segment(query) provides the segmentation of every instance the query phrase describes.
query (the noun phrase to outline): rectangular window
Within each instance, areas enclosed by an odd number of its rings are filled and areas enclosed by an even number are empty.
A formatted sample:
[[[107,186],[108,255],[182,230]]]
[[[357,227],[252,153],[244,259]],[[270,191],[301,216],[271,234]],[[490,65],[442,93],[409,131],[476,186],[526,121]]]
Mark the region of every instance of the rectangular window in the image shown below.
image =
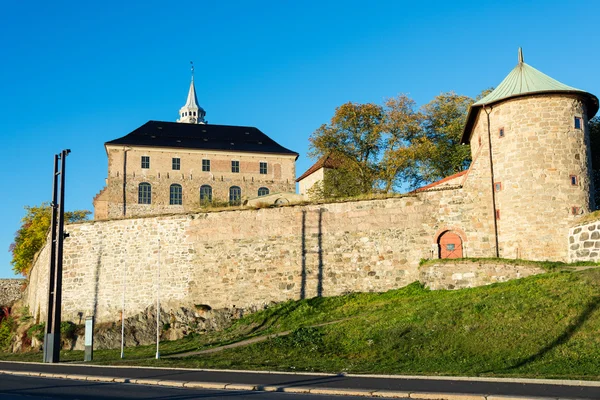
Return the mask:
[[[503,127],[499,129],[499,137],[502,138],[505,136],[504,128]]]
[[[495,191],[498,192],[502,190],[502,183],[500,182],[496,182],[494,186],[495,186]]]
[[[574,128],[579,130],[582,129],[582,118],[578,117],[574,117]]]
[[[572,186],[577,186],[578,184],[578,179],[576,175],[570,175],[570,181]]]
[[[580,214],[580,209],[581,208],[573,206],[571,210],[573,215],[576,215]]]
[[[239,165],[239,161],[232,161],[231,164],[231,172],[234,173],[239,173],[240,171]]]
[[[141,159],[141,168],[144,169],[149,169],[150,165],[150,157],[148,156],[142,156]]]
[[[267,162],[260,162],[260,174],[267,174]]]
[[[206,159],[203,159],[202,162],[202,171],[209,172],[210,172],[210,160]]]
[[[175,170],[180,170],[180,158],[172,158],[172,169]]]
[[[496,210],[496,219],[499,220],[500,218],[500,210]]]

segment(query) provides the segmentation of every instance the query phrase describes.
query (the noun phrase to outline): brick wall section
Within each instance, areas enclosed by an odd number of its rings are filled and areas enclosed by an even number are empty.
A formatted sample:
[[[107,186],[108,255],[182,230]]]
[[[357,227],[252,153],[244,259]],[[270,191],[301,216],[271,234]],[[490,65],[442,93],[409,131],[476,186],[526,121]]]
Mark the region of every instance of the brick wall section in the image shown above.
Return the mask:
[[[77,314],[95,315],[99,322],[118,320],[121,308],[124,273],[127,315],[139,312],[156,301],[159,259],[161,304],[166,308],[207,304],[214,308],[231,307],[241,308],[260,307],[271,302],[319,295],[330,296],[351,292],[385,291],[403,286],[419,279],[419,259],[436,256],[435,232],[457,225],[468,233],[465,239],[466,254],[475,257],[489,256],[490,244],[487,216],[479,212],[470,192],[460,189],[451,191],[426,192],[410,197],[305,206],[190,214],[90,222],[71,225],[66,228],[70,235],[64,246],[63,315],[66,320],[78,319]],[[47,247],[42,250],[31,273],[27,300],[33,313],[45,314],[49,252]],[[473,212],[456,212],[457,207]],[[319,236],[319,216],[321,216],[321,236]],[[305,250],[303,274],[303,245]]]
[[[488,262],[478,262],[465,260],[451,263],[436,263],[423,266],[419,268],[419,279],[427,287],[433,290],[448,289],[460,289],[481,286],[525,277],[546,272],[543,269],[530,266]]]
[[[570,228],[568,240],[569,242],[569,262],[584,261],[591,261],[596,262],[600,261],[600,220],[579,224]]]
[[[577,213],[585,214],[593,208],[591,196],[589,136],[585,106],[577,96],[564,95],[539,95],[513,99],[493,106],[490,116],[490,129],[492,141],[495,182],[501,182],[502,188],[496,195],[496,204],[501,216],[498,222],[500,257],[539,260],[565,260],[568,256],[564,239],[568,234],[568,228],[578,216],[572,214],[572,208],[577,207]],[[473,153],[483,148],[482,158],[488,160],[486,166],[489,170],[487,119],[485,112],[481,111],[472,134],[471,145]],[[585,129],[574,129],[575,116],[583,118]],[[571,184],[570,175],[576,175],[578,180],[576,186]],[[499,129],[504,128],[504,137],[499,137]]]
[[[21,288],[25,281],[24,279],[0,279],[0,306],[11,306],[17,300],[21,298],[22,293]]]

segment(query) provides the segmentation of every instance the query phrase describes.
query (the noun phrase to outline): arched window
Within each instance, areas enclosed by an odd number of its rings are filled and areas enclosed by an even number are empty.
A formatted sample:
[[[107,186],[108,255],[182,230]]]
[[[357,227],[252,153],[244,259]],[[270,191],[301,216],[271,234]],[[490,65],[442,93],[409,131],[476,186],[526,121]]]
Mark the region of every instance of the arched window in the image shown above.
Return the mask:
[[[229,201],[230,205],[240,205],[241,203],[241,188],[237,186],[231,186],[229,190]]]
[[[208,185],[202,185],[200,188],[200,201],[202,204],[209,203],[212,201],[212,187]]]
[[[182,205],[182,186],[178,184],[172,184],[170,187],[170,205]]]
[[[258,196],[265,196],[269,194],[269,189],[265,187],[262,187],[258,189]]]
[[[138,189],[138,204],[151,204],[151,185],[148,183],[144,182],[139,184]]]

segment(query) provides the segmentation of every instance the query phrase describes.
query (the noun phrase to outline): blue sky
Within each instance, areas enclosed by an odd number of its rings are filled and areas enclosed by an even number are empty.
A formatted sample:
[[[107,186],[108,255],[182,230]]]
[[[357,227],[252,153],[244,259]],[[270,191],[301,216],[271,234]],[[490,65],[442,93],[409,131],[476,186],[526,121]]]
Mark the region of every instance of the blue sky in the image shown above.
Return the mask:
[[[313,1],[143,2],[107,0],[100,2],[38,1],[3,1],[0,15],[0,141],[3,178],[0,215],[0,278],[13,276],[8,249],[26,205],[36,205],[51,198],[52,155],[67,147],[73,151],[68,159],[66,209],[92,209],[92,198],[102,189],[108,168],[103,142],[123,136],[149,120],[176,121],[179,108],[185,103],[190,76],[189,61],[195,62],[198,99],[210,123],[255,126],[286,147],[301,153],[296,166],[298,176],[313,162],[306,157],[309,135],[320,125],[329,121],[336,107],[347,101],[383,103],[383,99],[407,92],[421,106],[440,93],[452,90],[473,97],[483,89],[498,84],[516,64],[518,47],[523,46],[526,62],[563,83],[600,95],[600,53],[597,49],[599,1],[522,1],[483,2],[479,1]]]

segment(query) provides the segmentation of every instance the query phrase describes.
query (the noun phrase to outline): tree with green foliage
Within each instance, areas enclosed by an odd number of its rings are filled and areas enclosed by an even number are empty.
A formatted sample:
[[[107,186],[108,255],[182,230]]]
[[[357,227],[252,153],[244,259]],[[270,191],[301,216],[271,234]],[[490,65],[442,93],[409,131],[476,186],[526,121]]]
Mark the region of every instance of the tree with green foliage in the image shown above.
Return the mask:
[[[419,162],[420,167],[417,178],[425,182],[432,182],[464,170],[469,166],[471,160],[470,155],[470,147],[466,145],[461,145],[460,141],[462,136],[468,110],[473,101],[470,97],[450,92],[440,94],[423,107],[423,114],[422,129],[423,141],[428,149],[427,153],[422,153]]]
[[[359,104],[348,102],[337,108],[329,124],[324,124],[311,135],[310,139],[311,156],[320,157],[327,155],[334,157],[341,165],[330,173],[328,178],[331,182],[324,182],[324,190],[328,197],[352,196],[371,192],[377,180],[379,156],[383,143],[382,133],[385,114],[382,107],[371,103],[365,104]]]
[[[440,94],[419,110],[415,102],[405,94],[386,100],[385,105],[347,103],[337,108],[330,124],[323,125],[310,136],[310,155],[314,157],[333,155],[340,165],[327,171],[323,181],[318,190],[322,197],[346,197],[377,192],[387,193],[408,187],[414,188],[456,173],[468,168],[470,161],[470,146],[460,144],[466,116],[473,99],[453,92]],[[481,98],[488,94],[492,89],[486,89],[477,98]]]
[[[14,242],[10,245],[9,250],[12,254],[11,264],[15,273],[27,276],[31,268],[36,253],[41,250],[46,241],[50,227],[51,221],[51,206],[47,203],[43,203],[38,206],[25,206],[26,214],[21,220],[21,226],[15,234]],[[65,223],[71,223],[85,220],[92,212],[85,210],[76,210],[78,211],[65,212]]]

